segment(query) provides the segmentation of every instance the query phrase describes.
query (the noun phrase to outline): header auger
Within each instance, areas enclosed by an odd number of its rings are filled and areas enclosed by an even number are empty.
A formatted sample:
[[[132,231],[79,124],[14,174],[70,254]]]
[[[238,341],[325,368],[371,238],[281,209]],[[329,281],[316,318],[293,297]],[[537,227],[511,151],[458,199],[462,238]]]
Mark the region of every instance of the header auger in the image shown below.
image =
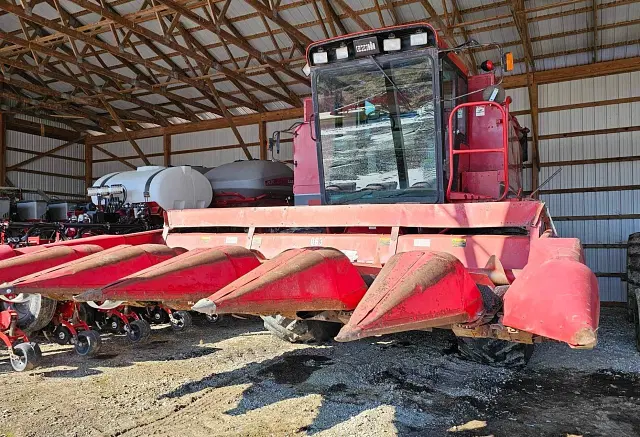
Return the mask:
[[[529,358],[533,343],[550,338],[577,348],[594,348],[599,316],[599,301],[596,277],[585,265],[579,240],[558,237],[542,201],[523,197],[521,170],[527,151],[527,132],[509,112],[510,97],[505,97],[494,72],[471,77],[455,53],[478,44],[474,42],[452,49],[443,47],[429,24],[413,24],[345,36],[312,44],[307,51],[313,95],[305,104],[304,122],[297,127],[294,139],[295,206],[182,210],[167,210],[164,231],[83,239],[85,247],[101,246],[103,253],[72,260],[62,257],[56,268],[50,262],[30,271],[31,276],[5,278],[5,293],[37,293],[53,298],[143,306],[155,303],[175,310],[193,310],[212,315],[229,313],[261,315],[273,334],[294,341],[352,340],[410,330],[451,329],[458,336],[462,355],[488,364],[521,365]],[[91,270],[106,273],[89,281]],[[43,249],[52,255],[62,243]]]

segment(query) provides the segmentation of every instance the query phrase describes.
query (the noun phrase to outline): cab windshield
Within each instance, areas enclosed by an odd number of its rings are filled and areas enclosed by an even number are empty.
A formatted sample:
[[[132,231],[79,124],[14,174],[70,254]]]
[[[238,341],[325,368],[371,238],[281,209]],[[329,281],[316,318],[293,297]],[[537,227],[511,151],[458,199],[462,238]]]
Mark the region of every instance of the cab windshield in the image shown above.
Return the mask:
[[[415,57],[396,57],[368,58],[350,65],[322,69],[316,72],[315,82],[326,200],[329,204],[414,202],[433,203],[438,202],[438,168],[437,163],[433,71],[433,59],[423,54]]]

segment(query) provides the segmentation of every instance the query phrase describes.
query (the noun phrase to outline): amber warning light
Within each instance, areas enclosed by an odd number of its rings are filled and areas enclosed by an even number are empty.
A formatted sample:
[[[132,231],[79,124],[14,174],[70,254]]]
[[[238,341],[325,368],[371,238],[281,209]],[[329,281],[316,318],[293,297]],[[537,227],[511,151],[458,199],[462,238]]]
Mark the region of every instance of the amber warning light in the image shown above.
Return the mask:
[[[512,52],[509,52],[505,53],[504,58],[505,71],[512,71],[514,67],[514,61],[513,54]]]

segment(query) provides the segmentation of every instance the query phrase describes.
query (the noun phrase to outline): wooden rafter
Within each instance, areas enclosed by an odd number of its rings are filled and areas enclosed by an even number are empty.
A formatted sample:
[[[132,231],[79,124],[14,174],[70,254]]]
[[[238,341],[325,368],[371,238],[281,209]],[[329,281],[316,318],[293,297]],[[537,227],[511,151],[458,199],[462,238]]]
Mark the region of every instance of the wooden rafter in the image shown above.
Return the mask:
[[[205,19],[188,9],[172,0],[158,0],[162,3],[167,5],[175,11],[180,13],[187,18],[195,22],[204,28],[244,50],[250,55],[275,69],[283,72],[302,83],[308,86],[309,80],[298,74],[293,72],[275,60],[265,55],[258,50],[251,46],[243,39],[236,36]],[[295,103],[288,97],[275,92],[269,88],[249,79],[240,74],[237,78],[248,84],[269,94],[273,95],[290,104],[295,105]],[[219,64],[211,66],[216,70],[224,72],[226,68]],[[234,74],[230,69],[228,74]]]
[[[219,106],[222,111],[227,122],[238,142],[238,143],[242,148],[245,155],[249,160],[253,158],[245,143],[243,138],[236,125],[234,121],[233,116],[228,110],[218,95],[218,93],[214,86],[210,82],[211,91]]]
[[[134,169],[136,171],[137,167],[124,159],[112,153],[96,144],[91,144],[91,148],[92,147],[104,154],[114,159],[115,160],[120,162],[128,167]]]
[[[313,41],[294,26],[279,16],[276,9],[271,9],[264,4],[257,0],[244,0],[244,2],[248,4],[256,10],[262,16],[269,19],[282,28],[285,33],[289,36],[293,43],[299,49],[301,53],[305,53],[306,47]]]
[[[152,165],[136,142],[129,134],[129,132],[123,122],[122,122],[114,108],[107,102],[101,98],[101,102],[105,108],[109,113],[125,136],[133,148],[145,164],[146,165]]]
[[[459,23],[463,21],[463,18],[457,4],[457,0],[451,0],[453,9],[452,12],[452,24],[456,24],[456,20]],[[478,73],[478,63],[474,53],[472,52],[468,52],[471,60],[471,70],[474,75]],[[465,41],[469,41],[471,39],[469,34],[465,26],[461,27],[463,37]]]
[[[336,2],[347,16],[356,22],[357,25],[363,30],[371,30],[371,26],[363,20],[361,16],[354,11],[344,0],[332,0]]]

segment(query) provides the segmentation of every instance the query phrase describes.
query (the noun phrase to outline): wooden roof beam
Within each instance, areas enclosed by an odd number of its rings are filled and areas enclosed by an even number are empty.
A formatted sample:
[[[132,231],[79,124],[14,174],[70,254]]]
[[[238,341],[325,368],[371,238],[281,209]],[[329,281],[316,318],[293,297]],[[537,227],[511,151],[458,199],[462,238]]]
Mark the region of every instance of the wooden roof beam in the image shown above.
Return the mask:
[[[158,0],[172,9],[176,12],[180,12],[183,16],[222,38],[237,46],[255,58],[277,70],[281,71],[302,83],[309,85],[308,79],[284,67],[278,62],[262,53],[248,44],[244,39],[239,38],[224,30],[185,7],[172,0]],[[275,92],[270,88],[250,79],[243,75],[238,75],[238,79],[251,86],[295,106],[295,103],[288,97]],[[211,65],[215,70],[232,75],[237,73],[219,64]],[[209,64],[208,59],[204,64]],[[85,1],[83,0],[73,0],[76,1]]]
[[[372,30],[371,26],[363,20],[361,16],[354,11],[344,0],[334,0],[340,7],[348,17],[355,21],[358,26],[363,30]]]
[[[164,108],[159,105],[153,105],[149,103],[125,93],[120,93],[104,88],[98,94],[104,95],[116,100],[120,100],[136,104],[142,109],[146,110],[153,115],[162,112],[170,116],[180,117],[184,117],[184,114]],[[50,70],[45,70],[43,74],[54,79],[74,86],[77,90],[82,88],[88,96],[92,90],[97,92],[94,86],[78,80],[67,75]],[[18,69],[34,73],[39,72],[38,67],[11,59],[0,57],[0,64],[9,65]],[[156,124],[162,125],[164,123],[158,122]],[[96,98],[95,95],[90,98]]]
[[[306,53],[306,46],[312,43],[312,40],[294,26],[279,16],[277,10],[268,8],[266,5],[257,0],[244,0],[244,2],[254,8],[260,15],[269,19],[282,28],[296,46],[301,53]]]
[[[147,165],[151,165],[149,160],[135,141],[129,134],[129,132],[124,124],[112,106],[101,97],[101,101],[105,108],[109,113],[116,123],[140,158]]]
[[[237,78],[233,75],[226,75],[225,77],[234,84],[250,102],[246,102],[244,106],[261,111],[266,111],[266,109],[259,99],[249,92]],[[211,62],[218,63],[219,61],[205,48],[203,44],[198,41],[181,23],[177,23],[177,28],[184,40],[211,60]],[[203,74],[207,74],[208,71],[203,70]],[[201,69],[206,68],[201,63]]]
[[[90,119],[107,130],[114,132],[109,125],[107,125],[101,117],[97,117],[91,118],[84,113],[73,107],[67,104],[63,104],[58,102],[49,102],[30,98],[23,96],[4,90],[0,90],[0,96],[6,99],[13,100],[28,107],[41,108],[49,109],[58,113],[71,115],[80,118]],[[87,126],[87,128],[91,128],[91,126]]]
[[[461,14],[457,4],[457,0],[451,0],[453,8],[453,12],[452,16],[454,25],[456,22],[463,22],[463,18]],[[468,51],[469,56],[471,61],[471,70],[474,75],[478,75],[478,62],[473,51]],[[465,26],[461,27],[462,32],[465,42],[471,39],[469,34]]]
[[[212,108],[192,102],[181,96],[173,93],[165,92],[160,89],[138,82],[126,76],[118,74],[111,70],[107,70],[85,61],[82,64],[85,69],[99,75],[104,75],[122,83],[130,84],[162,96],[173,102],[180,102],[190,104],[207,111],[216,112]],[[16,37],[0,31],[0,39],[6,39],[17,45],[34,48],[38,51],[44,53],[71,64],[78,63],[78,59],[51,48],[40,45],[34,42],[30,42]],[[197,118],[191,121],[199,121]]]
[[[171,48],[179,53],[187,51],[186,48],[180,45],[176,41],[161,36],[141,26],[139,26],[116,13],[95,4],[87,0],[69,0],[74,3],[117,23],[150,41],[156,42]],[[107,44],[102,44],[104,49],[116,56],[143,65],[147,68],[189,84],[199,90],[206,95],[209,93],[209,89],[202,81],[188,77],[182,70],[169,70],[154,63],[137,56],[127,53]],[[195,60],[211,67],[218,71],[223,70],[231,71],[224,67],[212,62],[205,57],[196,53],[188,53],[189,57]],[[234,97],[222,92],[218,92],[222,97],[232,102],[241,104],[246,103]],[[92,45],[100,46],[95,39]]]
[[[92,147],[104,154],[125,165],[134,170],[138,169],[137,168],[136,166],[105,149],[96,144],[91,144]]]

